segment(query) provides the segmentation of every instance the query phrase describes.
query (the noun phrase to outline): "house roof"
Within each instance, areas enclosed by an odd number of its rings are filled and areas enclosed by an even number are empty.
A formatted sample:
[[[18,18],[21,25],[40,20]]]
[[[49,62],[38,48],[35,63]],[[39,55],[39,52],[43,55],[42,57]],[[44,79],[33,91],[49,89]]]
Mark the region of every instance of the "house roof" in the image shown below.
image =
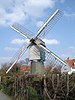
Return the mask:
[[[75,69],[75,59],[68,59],[66,60],[65,60],[69,65],[71,67],[74,69]]]
[[[27,72],[31,70],[31,67],[29,66],[21,66],[20,68],[21,72]]]

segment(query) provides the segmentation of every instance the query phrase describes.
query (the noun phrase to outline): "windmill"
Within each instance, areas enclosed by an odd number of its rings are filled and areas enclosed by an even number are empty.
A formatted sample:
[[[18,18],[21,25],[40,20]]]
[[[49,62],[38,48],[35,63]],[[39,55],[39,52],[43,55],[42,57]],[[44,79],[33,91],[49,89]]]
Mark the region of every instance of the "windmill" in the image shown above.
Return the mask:
[[[70,69],[66,62],[65,62],[51,51],[48,49],[47,49],[44,41],[42,41],[42,37],[43,39],[46,35],[52,28],[60,18],[62,15],[62,13],[58,8],[49,18],[38,31],[36,35],[32,38],[31,39],[32,35],[31,36],[32,32],[26,29],[21,25],[17,23],[14,24],[10,27],[19,33],[24,37],[30,40],[28,45],[24,44],[20,50],[18,52],[16,56],[15,56],[11,59],[12,63],[12,64],[8,70],[5,72],[8,73],[10,71],[15,64],[17,62],[27,49],[29,49],[29,59],[31,62],[31,74],[44,74],[44,65],[46,64],[44,64],[46,57],[46,53],[48,53],[52,58],[53,56],[53,58],[57,63],[58,61],[58,65],[59,65],[61,64],[63,72],[65,71],[69,71]],[[57,66],[56,65],[55,63],[53,68]]]

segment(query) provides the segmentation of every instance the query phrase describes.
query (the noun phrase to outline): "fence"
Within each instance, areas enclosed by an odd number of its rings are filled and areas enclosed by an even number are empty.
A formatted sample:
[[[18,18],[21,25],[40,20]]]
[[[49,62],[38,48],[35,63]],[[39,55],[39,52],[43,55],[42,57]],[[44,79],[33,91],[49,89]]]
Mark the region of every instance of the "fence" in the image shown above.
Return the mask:
[[[13,93],[12,100],[73,100],[75,99],[75,95],[72,95],[75,93],[73,93],[75,90],[75,84],[74,75],[73,77],[66,74],[61,75],[59,74],[52,74],[48,76],[40,76],[30,75],[26,76],[16,77],[13,85]]]

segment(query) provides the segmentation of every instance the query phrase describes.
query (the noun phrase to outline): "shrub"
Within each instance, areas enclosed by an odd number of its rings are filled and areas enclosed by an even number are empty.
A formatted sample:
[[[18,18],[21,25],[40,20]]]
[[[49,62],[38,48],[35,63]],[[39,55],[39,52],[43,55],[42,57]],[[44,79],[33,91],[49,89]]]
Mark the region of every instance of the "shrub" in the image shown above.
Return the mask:
[[[33,87],[29,86],[28,89],[28,100],[39,100],[37,92]]]

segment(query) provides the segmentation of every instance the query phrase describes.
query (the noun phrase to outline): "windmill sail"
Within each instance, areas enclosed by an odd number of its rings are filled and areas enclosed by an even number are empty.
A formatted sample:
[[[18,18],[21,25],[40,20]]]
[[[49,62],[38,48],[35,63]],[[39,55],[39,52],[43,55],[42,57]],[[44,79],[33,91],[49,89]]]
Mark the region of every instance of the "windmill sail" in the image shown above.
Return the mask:
[[[7,71],[5,72],[8,73],[16,63],[20,58],[23,54],[29,47],[31,45],[28,45],[24,44],[18,51],[12,59],[11,59],[9,63],[11,64],[11,65]]]
[[[48,32],[52,29],[59,19],[62,17],[63,14],[58,8],[53,14],[44,24],[40,29],[39,31],[38,29],[38,32],[36,36],[34,37],[38,38],[36,37],[43,38],[44,38]]]
[[[34,34],[32,32],[21,25],[17,23],[14,24],[10,27],[19,33],[26,38],[31,39]]]
[[[60,67],[63,72],[67,72],[70,71],[70,66],[64,61],[59,57],[51,51],[49,50],[45,47],[41,45],[39,46],[49,55],[47,57],[49,58],[46,58],[48,62],[46,64],[52,65],[50,66],[54,68]]]

